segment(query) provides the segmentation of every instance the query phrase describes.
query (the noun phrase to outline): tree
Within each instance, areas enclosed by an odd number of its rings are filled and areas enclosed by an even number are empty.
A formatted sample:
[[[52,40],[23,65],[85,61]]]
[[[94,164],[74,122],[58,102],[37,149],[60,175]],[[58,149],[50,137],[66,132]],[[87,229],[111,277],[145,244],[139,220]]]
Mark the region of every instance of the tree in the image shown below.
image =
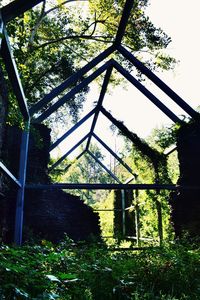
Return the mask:
[[[77,70],[106,48],[113,43],[117,30],[121,16],[125,1],[106,0],[102,1],[98,0],[78,1],[73,0],[61,1],[47,1],[43,0],[42,4],[27,12],[8,24],[8,31],[11,38],[14,55],[16,59],[29,105],[36,103],[46,94]],[[128,22],[127,29],[122,43],[133,52],[138,57],[142,59],[146,65],[152,69],[159,68],[164,69],[171,68],[174,62],[174,58],[164,55],[162,49],[167,47],[171,40],[160,28],[156,28],[145,14],[145,9],[148,4],[149,0],[137,0],[135,4]],[[58,112],[59,120],[67,115],[71,115],[76,119],[78,113],[82,107],[84,100],[84,95],[88,90],[87,88],[72,99]],[[131,65],[123,58],[119,54],[115,53],[116,58],[131,71]],[[51,119],[55,122],[55,114]],[[142,76],[138,72],[137,76]]]
[[[85,153],[79,160],[75,161],[64,160],[60,165],[58,171],[56,170],[52,171],[51,176],[53,181],[58,182],[82,183],[107,183],[112,182],[113,179],[110,176],[94,158],[89,155],[90,154]],[[99,201],[103,201],[108,193],[107,191],[100,191],[81,190],[77,191],[69,191],[81,196],[83,200],[90,204],[94,204],[94,203]],[[100,148],[95,144],[90,144],[90,150],[95,157],[102,163],[104,157],[101,152]]]

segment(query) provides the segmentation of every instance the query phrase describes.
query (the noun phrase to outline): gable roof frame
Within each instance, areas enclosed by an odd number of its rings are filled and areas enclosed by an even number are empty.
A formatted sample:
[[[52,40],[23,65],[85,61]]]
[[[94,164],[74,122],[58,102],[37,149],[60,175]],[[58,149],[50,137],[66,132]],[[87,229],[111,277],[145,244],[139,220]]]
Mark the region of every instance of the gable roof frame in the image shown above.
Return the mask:
[[[177,104],[194,119],[199,119],[199,114],[194,110],[180,97],[175,93],[161,80],[121,44],[130,14],[135,2],[132,0],[126,0],[120,22],[115,39],[112,46],[111,46],[95,58],[87,65],[77,72],[56,88],[54,89],[40,101],[29,110],[26,104],[26,100],[23,91],[18,73],[9,43],[9,40],[3,23],[6,23],[18,16],[22,14],[29,9],[42,2],[42,0],[16,0],[1,9],[2,20],[0,18],[0,33],[3,33],[4,39],[0,36],[1,53],[6,64],[11,66],[7,67],[8,75],[16,95],[24,119],[29,125],[30,115],[32,116],[51,101],[72,84],[77,83],[81,78],[84,75],[104,59],[108,57],[113,51],[118,51],[153,82]],[[0,164],[0,169],[4,169],[5,173],[14,181],[19,185],[16,214],[15,235],[15,242],[21,245],[22,237],[23,211],[24,192],[26,188],[71,188],[104,189],[159,189],[177,189],[175,185],[137,184],[113,184],[109,185],[103,184],[102,185],[96,184],[55,184],[50,186],[46,185],[29,185],[25,184],[26,174],[26,168],[28,144],[28,132],[24,131],[24,139],[21,144],[20,175],[19,184],[4,166],[3,164]],[[138,83],[136,79],[121,66],[113,60],[110,60],[92,74],[90,75],[74,88],[54,104],[35,120],[41,122],[67,101],[71,97],[73,96],[85,86],[91,82],[110,67],[115,67],[118,71],[141,91],[148,98],[175,122],[178,117],[174,118],[174,114],[158,99],[145,88]],[[90,132],[64,155],[66,157],[86,139],[90,137],[94,133],[91,129]],[[118,124],[115,119],[100,105],[97,111],[101,111],[114,124]]]

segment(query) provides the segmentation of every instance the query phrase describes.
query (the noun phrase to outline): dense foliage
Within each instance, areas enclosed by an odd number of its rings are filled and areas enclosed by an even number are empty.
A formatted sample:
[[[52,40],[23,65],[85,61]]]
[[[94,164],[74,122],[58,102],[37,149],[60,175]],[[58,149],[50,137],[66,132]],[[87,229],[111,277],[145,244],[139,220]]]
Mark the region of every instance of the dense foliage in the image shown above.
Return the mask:
[[[185,246],[177,245],[172,245],[164,248],[142,251],[144,252],[124,251],[110,251],[103,246],[97,245],[77,245],[67,240],[59,245],[55,245],[43,240],[41,245],[24,246],[20,248],[4,246],[1,246],[0,257],[0,296],[2,300],[27,299],[33,300],[40,299],[57,299],[92,300],[115,299],[154,300],[158,299],[167,300],[198,300],[200,296],[200,287],[199,282],[200,276],[199,249],[194,250]]]
[[[91,0],[85,1],[76,1],[72,0],[64,1],[54,1],[46,0],[39,5],[10,22],[8,24],[7,28],[15,57],[29,106],[33,105],[45,95],[93,58],[113,43],[115,38],[125,2],[112,0],[106,1]],[[160,28],[156,28],[145,13],[145,9],[150,1],[139,0],[135,2],[122,44],[128,48],[147,65],[150,69],[169,69],[173,67],[175,60],[171,57],[165,54],[163,50],[167,47],[171,40]],[[70,100],[61,108],[56,113],[51,116],[50,120],[59,122],[69,115],[75,120],[79,112],[83,105],[85,94],[89,89],[85,88]],[[17,122],[16,113],[16,104],[14,96],[11,93],[10,100],[10,115],[9,122],[13,123]],[[131,72],[132,68],[128,62],[118,54],[114,53],[115,58],[127,67]],[[120,79],[115,75],[115,84]],[[135,72],[140,77],[140,73]],[[50,105],[48,104],[44,109]]]

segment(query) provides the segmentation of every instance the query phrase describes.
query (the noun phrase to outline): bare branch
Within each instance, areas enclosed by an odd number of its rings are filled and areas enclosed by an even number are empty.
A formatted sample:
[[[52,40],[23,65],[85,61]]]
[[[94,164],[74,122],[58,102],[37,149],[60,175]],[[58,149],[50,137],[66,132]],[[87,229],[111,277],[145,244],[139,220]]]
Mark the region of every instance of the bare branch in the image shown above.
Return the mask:
[[[32,31],[31,30],[31,35],[28,43],[28,47],[31,48],[33,43],[33,41],[37,31],[41,24],[43,20],[47,15],[53,11],[58,9],[64,5],[71,2],[77,2],[77,0],[72,0],[68,0],[64,1],[58,5],[57,5],[46,11],[45,12],[46,4],[46,0],[43,0],[43,3],[40,15]],[[79,1],[89,1],[87,0],[78,0]]]
[[[63,41],[71,39],[82,39],[93,40],[97,42],[109,43],[113,43],[113,37],[96,36],[86,35],[75,35],[73,36],[67,36],[63,37],[53,40],[51,40],[45,43],[41,44],[38,46],[34,48],[34,50],[38,50],[39,49],[47,46],[51,44],[57,43]],[[109,39],[111,40],[106,40]]]
[[[51,12],[58,9],[64,5],[71,2],[77,2],[77,0],[67,0],[65,1],[64,1],[61,3],[57,5],[45,12],[45,16]],[[87,2],[89,0],[78,0],[79,1]]]

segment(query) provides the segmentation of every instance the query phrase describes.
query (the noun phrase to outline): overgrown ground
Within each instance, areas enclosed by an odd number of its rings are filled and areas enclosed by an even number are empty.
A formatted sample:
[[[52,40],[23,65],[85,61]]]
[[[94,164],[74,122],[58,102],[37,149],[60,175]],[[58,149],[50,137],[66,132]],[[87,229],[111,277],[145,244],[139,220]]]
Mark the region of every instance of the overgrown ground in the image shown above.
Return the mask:
[[[156,299],[169,300],[195,300],[200,299],[200,248],[185,245],[175,244],[151,250],[140,251],[114,251],[108,250],[105,246],[95,245],[74,244],[68,240],[55,246],[44,240],[40,245],[24,246],[20,248],[15,247],[1,246],[0,257],[0,300],[19,299],[73,299],[81,300],[100,299],[104,300],[113,299],[156,300]]]

